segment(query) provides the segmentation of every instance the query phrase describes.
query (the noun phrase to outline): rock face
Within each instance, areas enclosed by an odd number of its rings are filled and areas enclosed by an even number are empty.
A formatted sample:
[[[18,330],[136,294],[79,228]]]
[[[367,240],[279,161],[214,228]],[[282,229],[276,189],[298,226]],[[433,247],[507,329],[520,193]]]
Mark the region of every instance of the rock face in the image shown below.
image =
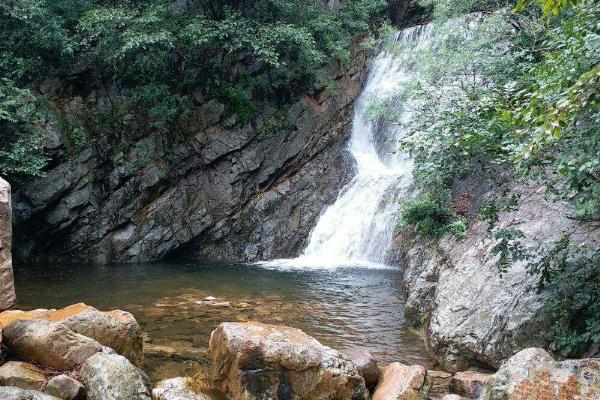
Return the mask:
[[[94,137],[88,147],[72,158],[57,156],[46,176],[27,183],[14,192],[15,240],[15,259],[28,262],[131,262],[157,260],[171,253],[214,259],[255,260],[296,255],[302,248],[321,211],[334,201],[353,170],[352,159],[342,150],[348,135],[353,100],[360,89],[365,76],[366,56],[356,46],[352,66],[337,65],[330,69],[338,90],[331,92],[324,90],[302,98],[290,107],[282,118],[268,108],[246,125],[235,125],[235,118],[225,118],[221,104],[195,99],[190,120],[180,121],[184,132],[147,135],[142,132],[132,132],[129,138],[114,133]],[[56,95],[49,93],[50,101],[60,107],[66,104],[83,114],[86,108],[98,108],[98,102],[110,104],[110,89],[100,87],[85,95],[63,98],[69,90],[58,90]],[[177,143],[175,137],[186,138]]]
[[[209,357],[213,365],[216,383],[221,390],[234,399],[256,400],[269,398],[275,400],[300,400],[304,399],[325,400],[366,400],[367,392],[364,381],[357,369],[346,356],[326,346],[297,329],[286,327],[249,322],[247,323],[223,323],[212,333],[209,346]]]
[[[62,400],[58,398],[44,393],[31,390],[27,390],[19,388],[7,386],[0,386],[0,399],[5,400]]]
[[[123,356],[112,354],[98,353],[87,360],[83,365],[80,372],[82,381],[84,382],[87,393],[87,400],[151,400],[151,395],[148,378],[143,372],[132,364]]]
[[[50,379],[47,384],[45,390],[46,393],[64,400],[82,400],[85,396],[85,389],[83,384],[67,375],[61,374]]]
[[[475,367],[497,369],[502,362],[521,349],[534,346],[543,347],[548,345],[549,339],[543,334],[549,322],[546,315],[540,310],[542,303],[538,294],[529,288],[536,283],[536,278],[527,274],[523,261],[513,266],[501,277],[498,271],[498,256],[492,256],[492,249],[497,242],[486,237],[487,223],[474,218],[466,239],[460,240],[448,235],[436,244],[405,231],[398,238],[395,253],[400,264],[406,267],[404,281],[408,295],[405,313],[408,322],[424,330],[431,350],[437,360],[446,370],[457,371]],[[564,231],[574,231],[573,242],[598,242],[597,235],[578,233],[593,231],[581,226],[582,223],[569,219],[569,208],[566,204],[548,202],[544,197],[542,188],[516,187],[515,191],[523,194],[516,211],[501,213],[497,226],[501,229],[519,229],[527,236],[522,242],[524,246],[533,246],[539,242],[550,244],[559,238]],[[480,204],[495,194],[494,190],[486,186],[485,180],[481,183],[465,185],[461,190],[467,190]]]
[[[14,287],[11,250],[12,236],[12,223],[11,190],[10,185],[0,177],[0,311],[11,308],[16,302]]]
[[[90,357],[96,353],[103,351],[102,346],[94,340],[74,332],[61,323],[54,323],[42,320],[15,320],[4,331],[4,337],[7,345],[15,355],[22,359],[36,362],[60,370],[70,370],[81,365]]]
[[[179,377],[177,378],[169,379],[159,382],[152,392],[153,400],[209,400],[208,398],[198,393],[194,390],[192,388],[191,378],[185,378]]]
[[[481,400],[535,400],[558,399],[571,400],[596,399],[600,398],[600,359],[591,359],[569,360],[557,362],[544,350],[536,348],[531,348],[520,351],[512,357],[490,378],[485,387]]]
[[[139,368],[143,367],[143,338],[141,329],[131,313],[119,310],[104,312],[98,310],[93,307],[80,303],[57,310],[43,310],[23,311],[13,310],[0,313],[0,325],[7,326],[17,320],[41,319],[55,323],[61,323],[74,332],[91,338],[103,345],[111,348],[128,359]]]
[[[15,361],[10,361],[0,367],[0,386],[12,386],[24,389],[36,390],[39,391],[43,389],[46,383],[46,378],[43,372],[36,366],[28,363]]]
[[[411,366],[404,365],[400,363],[396,362],[386,366],[372,397],[372,400],[409,400],[418,399],[424,397],[422,390],[425,382],[426,370],[424,367],[415,365]]]

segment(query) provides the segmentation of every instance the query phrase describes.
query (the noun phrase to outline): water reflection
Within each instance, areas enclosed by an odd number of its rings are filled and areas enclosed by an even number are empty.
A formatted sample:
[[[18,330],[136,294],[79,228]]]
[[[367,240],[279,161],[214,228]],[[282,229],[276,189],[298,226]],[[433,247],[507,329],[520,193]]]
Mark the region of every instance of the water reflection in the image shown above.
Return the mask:
[[[153,380],[169,377],[192,374],[207,364],[206,349],[211,331],[222,321],[258,321],[298,327],[328,345],[338,349],[348,346],[361,345],[367,347],[385,362],[398,361],[410,363],[426,363],[428,359],[420,337],[403,326],[401,276],[396,269],[363,269],[353,268],[330,270],[289,271],[269,270],[254,266],[216,263],[161,263],[133,265],[16,267],[15,275],[19,307],[23,309],[38,308],[57,308],[78,302],[84,302],[103,310],[119,308],[132,312],[146,333],[147,371]]]

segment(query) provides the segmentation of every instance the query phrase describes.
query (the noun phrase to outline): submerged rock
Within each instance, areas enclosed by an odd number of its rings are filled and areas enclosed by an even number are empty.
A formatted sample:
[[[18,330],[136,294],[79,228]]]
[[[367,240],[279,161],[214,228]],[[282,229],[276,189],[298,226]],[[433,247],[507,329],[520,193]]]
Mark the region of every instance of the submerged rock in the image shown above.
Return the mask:
[[[14,286],[11,249],[12,239],[12,223],[11,190],[10,185],[0,177],[0,311],[11,308],[16,302]]]
[[[130,313],[119,310],[103,312],[85,304],[79,303],[57,310],[7,311],[0,314],[0,324],[6,326],[17,320],[40,319],[63,324],[74,332],[91,338],[103,345],[112,348],[118,353],[126,357],[136,366],[143,367],[143,342],[142,331],[137,322]]]
[[[44,391],[49,394],[57,397],[63,400],[82,400],[85,396],[85,389],[82,383],[67,375],[61,374],[50,379],[48,382]]]
[[[17,320],[8,325],[4,332],[6,344],[15,355],[22,359],[32,361],[60,370],[70,370],[84,363],[88,358],[97,353],[103,351],[103,347],[99,343],[92,339],[74,332],[64,325],[43,320]]]
[[[556,361],[544,350],[536,348],[530,348],[521,351],[512,357],[489,379],[480,400],[560,399],[576,400],[581,399],[600,399],[600,359],[587,359]]]
[[[193,389],[193,383],[191,378],[186,378],[178,377],[175,378],[164,380],[158,383],[156,387],[152,392],[153,400],[209,400],[209,398],[199,393]]]
[[[410,400],[417,399],[422,397],[422,391],[425,382],[426,370],[424,367],[415,365],[410,366],[395,362],[385,367],[379,382],[372,397],[372,400]]]
[[[375,385],[379,379],[379,369],[377,360],[369,350],[363,347],[356,347],[342,350],[343,353],[350,358],[350,359],[356,366],[363,377],[367,386]]]
[[[36,391],[23,389],[15,387],[5,386],[0,386],[0,399],[5,400],[62,400],[58,398],[44,393]]]
[[[148,378],[143,371],[131,364],[125,357],[115,354],[98,353],[88,359],[83,365],[80,373],[87,392],[87,400],[151,400],[151,392]]]
[[[223,323],[212,333],[209,346],[209,357],[212,363],[217,385],[224,393],[235,399],[256,400],[269,398],[275,400],[327,399],[334,400],[366,400],[367,392],[364,380],[353,363],[345,356],[337,351],[323,345],[300,330],[294,328],[251,322],[245,323]]]
[[[12,386],[24,389],[34,390],[38,391],[43,389],[46,383],[46,377],[41,369],[29,363],[16,361],[10,361],[0,367],[0,385],[5,386]]]

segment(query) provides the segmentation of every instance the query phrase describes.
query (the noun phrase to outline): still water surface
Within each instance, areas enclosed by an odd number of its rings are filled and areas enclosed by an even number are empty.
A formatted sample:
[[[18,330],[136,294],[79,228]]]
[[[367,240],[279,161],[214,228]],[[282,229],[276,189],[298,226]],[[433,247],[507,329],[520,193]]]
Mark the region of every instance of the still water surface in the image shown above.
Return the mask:
[[[15,267],[15,278],[20,309],[45,308],[57,308],[80,302],[84,302],[102,310],[121,309],[131,312],[139,322],[146,335],[146,371],[152,380],[192,374],[207,364],[206,353],[210,332],[220,323],[226,321],[256,321],[288,325],[302,329],[325,344],[338,349],[358,345],[367,347],[383,362],[428,363],[428,357],[420,337],[404,326],[401,274],[397,269],[381,269],[341,268],[333,270],[297,270],[287,271],[266,269],[251,265],[212,263],[173,263],[96,266],[69,265],[63,266]],[[209,301],[204,300],[208,295],[217,298]]]

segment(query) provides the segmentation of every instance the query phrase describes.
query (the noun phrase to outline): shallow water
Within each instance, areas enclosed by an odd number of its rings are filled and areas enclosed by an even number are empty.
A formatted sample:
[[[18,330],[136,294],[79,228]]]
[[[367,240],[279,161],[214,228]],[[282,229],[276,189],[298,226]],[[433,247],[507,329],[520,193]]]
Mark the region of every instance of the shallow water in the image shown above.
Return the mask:
[[[146,335],[146,370],[153,381],[170,377],[194,374],[207,365],[206,352],[210,333],[220,323],[226,321],[257,321],[287,325],[300,328],[325,344],[338,349],[358,345],[367,347],[382,361],[428,364],[429,360],[421,338],[404,326],[401,275],[397,269],[377,269],[343,268],[332,270],[273,270],[251,265],[212,263],[161,263],[157,264],[90,266],[75,265],[67,266],[16,267],[15,275],[19,309],[56,308],[79,302],[84,302],[102,310],[121,309],[131,312],[139,322]],[[211,301],[202,300],[209,296],[216,297]]]

